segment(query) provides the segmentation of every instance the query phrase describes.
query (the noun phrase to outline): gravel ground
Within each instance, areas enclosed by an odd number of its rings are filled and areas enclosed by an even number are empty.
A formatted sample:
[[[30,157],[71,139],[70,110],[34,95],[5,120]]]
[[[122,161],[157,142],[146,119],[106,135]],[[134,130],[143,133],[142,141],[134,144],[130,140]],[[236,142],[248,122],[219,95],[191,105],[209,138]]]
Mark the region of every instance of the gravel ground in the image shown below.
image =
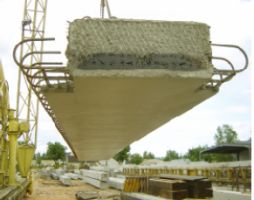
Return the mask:
[[[72,180],[72,186],[64,186],[57,180],[46,180],[38,178],[36,178],[34,184],[34,191],[32,195],[25,198],[25,200],[76,200],[75,194],[79,191],[84,191],[86,192],[91,191],[95,191],[99,193],[99,194],[102,198],[100,199],[107,199],[109,200],[114,198],[107,198],[108,196],[113,195],[119,195],[120,192],[116,190],[111,189],[101,190],[97,189],[90,185],[86,184],[79,180]]]

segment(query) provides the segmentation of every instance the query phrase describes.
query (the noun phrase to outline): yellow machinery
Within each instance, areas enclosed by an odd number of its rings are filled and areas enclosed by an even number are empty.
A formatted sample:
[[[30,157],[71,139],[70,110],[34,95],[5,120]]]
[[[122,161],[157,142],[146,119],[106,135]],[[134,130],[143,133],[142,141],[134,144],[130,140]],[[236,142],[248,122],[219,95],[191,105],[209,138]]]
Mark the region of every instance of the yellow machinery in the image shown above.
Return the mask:
[[[57,54],[60,52],[43,52],[43,42],[46,40],[53,40],[51,39],[44,39],[47,4],[47,0],[25,0],[24,9],[24,14],[22,24],[21,43],[19,43],[19,54],[16,61],[26,67],[28,68],[19,68],[18,78],[17,93],[16,111],[9,108],[8,85],[4,77],[2,64],[0,62],[0,136],[0,186],[17,185],[15,178],[17,165],[22,177],[31,180],[31,176],[30,167],[37,143],[38,122],[39,104],[39,100],[45,108],[46,106],[48,114],[52,115],[50,108],[42,95],[36,92],[37,88],[35,84],[38,82],[41,84],[50,84],[49,73],[53,74],[58,73],[54,80],[65,80],[66,74],[64,70],[60,68],[48,67],[54,65],[59,65],[62,63],[56,62],[43,62],[42,60],[43,54]],[[64,75],[64,78],[59,77],[59,73]],[[33,75],[33,79],[29,78]],[[43,71],[41,68],[43,65]],[[67,78],[69,79],[68,73]]]
[[[8,170],[7,172],[8,166],[8,144],[7,135],[8,115],[9,105],[8,88],[7,83],[5,80],[2,65],[0,62],[0,109],[1,107],[0,114],[0,122],[1,126],[0,131],[0,159],[1,163],[0,168],[0,185],[4,185],[8,183],[7,182],[6,178],[8,175]]]
[[[26,122],[19,122],[15,115],[15,110],[10,109],[9,102],[8,86],[7,82],[4,77],[3,69],[1,63],[0,64],[0,108],[1,108],[0,112],[1,122],[0,120],[1,125],[0,134],[0,158],[1,162],[0,175],[0,185],[15,185],[16,183],[15,177],[16,173],[17,153],[19,158],[20,169],[25,169],[30,168],[31,162],[32,159],[27,159],[28,157],[32,158],[34,153],[34,146],[28,150],[25,153],[21,144],[21,149],[18,148],[18,138],[25,133],[26,135],[29,130],[29,124]],[[29,173],[29,170],[22,170],[22,176],[27,177]]]
[[[24,150],[22,149],[23,153],[20,153],[18,146],[18,139],[23,133],[27,133],[29,130],[29,124],[26,122],[19,122],[15,115],[15,110],[10,109],[9,105],[8,84],[4,76],[3,69],[1,63],[0,64],[0,118],[1,118],[0,122],[1,126],[0,133],[0,159],[1,163],[0,168],[0,186],[9,185],[16,185],[15,174],[16,176],[17,151],[19,156],[20,169],[25,169],[30,168],[31,162],[31,158],[29,163],[27,157],[33,157],[34,151],[34,147],[30,148],[28,152],[24,153]],[[27,177],[29,173],[29,170],[22,170],[22,176]]]
[[[3,68],[0,62],[0,124],[1,124],[0,131],[0,186],[15,185],[16,183],[15,177],[16,173],[16,166],[18,163],[18,168],[22,177],[29,178],[31,174],[30,169],[31,163],[35,150],[37,138],[37,132],[39,104],[39,99],[33,94],[31,86],[23,76],[19,70],[18,79],[16,111],[9,108],[8,85],[4,77]],[[22,28],[21,41],[33,38],[44,38],[44,34],[47,0],[25,0],[24,13],[22,24]],[[43,47],[43,42],[37,43],[32,42],[27,45],[23,45],[21,46],[19,55],[20,59],[29,52],[42,51]],[[34,54],[28,58],[24,64],[31,66],[31,63],[41,63],[42,59],[42,54]],[[19,144],[17,143],[19,138]]]

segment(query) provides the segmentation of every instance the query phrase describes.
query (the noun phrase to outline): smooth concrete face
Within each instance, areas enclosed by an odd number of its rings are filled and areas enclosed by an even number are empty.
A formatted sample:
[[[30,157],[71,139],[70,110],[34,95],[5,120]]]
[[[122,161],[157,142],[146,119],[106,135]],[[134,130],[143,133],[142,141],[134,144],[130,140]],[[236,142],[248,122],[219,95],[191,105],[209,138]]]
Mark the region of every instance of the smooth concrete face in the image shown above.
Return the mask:
[[[207,76],[196,76],[171,76],[153,76],[153,73],[148,76],[141,77],[128,75],[124,76],[120,76],[104,75],[111,72],[104,72],[102,77],[99,70],[94,70],[94,75],[78,75],[74,76],[74,93],[44,92],[47,98],[56,115],[58,120],[65,132],[63,136],[70,145],[79,160],[101,160],[108,159],[112,157],[126,146],[141,138],[170,120],[175,117],[185,112],[201,102],[215,94],[213,91],[200,89],[201,86],[208,81],[211,74],[207,73]],[[167,139],[174,140],[174,133],[169,133]],[[122,70],[122,74],[126,73]]]

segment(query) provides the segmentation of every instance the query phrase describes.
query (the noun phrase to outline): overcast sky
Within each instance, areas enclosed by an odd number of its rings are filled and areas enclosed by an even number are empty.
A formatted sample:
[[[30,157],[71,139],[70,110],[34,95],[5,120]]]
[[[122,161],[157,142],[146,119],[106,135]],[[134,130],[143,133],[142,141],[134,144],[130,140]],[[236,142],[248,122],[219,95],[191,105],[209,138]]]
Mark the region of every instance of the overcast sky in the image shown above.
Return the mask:
[[[136,152],[141,153],[146,150],[153,152],[157,156],[164,156],[166,151],[170,149],[175,150],[183,154],[190,148],[206,144],[210,146],[214,144],[214,136],[217,127],[226,124],[231,125],[238,133],[240,139],[245,140],[249,139],[251,132],[251,77],[250,68],[252,64],[250,62],[249,69],[233,78],[230,82],[224,84],[220,89],[218,94],[154,131],[142,139],[131,145],[132,153]],[[111,10],[113,15],[119,18],[152,19],[161,20],[184,21],[194,21],[207,23],[210,27],[211,41],[214,43],[223,43],[239,45],[245,49],[250,59],[251,49],[251,34],[250,25],[253,24],[251,18],[252,4],[250,0],[109,0]],[[5,74],[10,86],[11,107],[15,108],[16,91],[17,69],[12,59],[12,51],[15,44],[20,40],[21,30],[21,24],[23,13],[24,0],[0,0],[0,58],[4,67]],[[61,50],[64,54],[58,59],[65,62],[64,52],[67,44],[66,39],[68,28],[68,21],[86,16],[99,17],[100,0],[48,0],[48,11],[46,27],[46,36],[52,36],[56,38],[55,46],[55,50]],[[38,151],[45,151],[47,142],[57,141],[64,142],[54,125],[43,109],[40,110]],[[213,49],[213,56],[224,56],[230,59],[238,66],[243,66],[243,60],[241,56],[234,51]]]

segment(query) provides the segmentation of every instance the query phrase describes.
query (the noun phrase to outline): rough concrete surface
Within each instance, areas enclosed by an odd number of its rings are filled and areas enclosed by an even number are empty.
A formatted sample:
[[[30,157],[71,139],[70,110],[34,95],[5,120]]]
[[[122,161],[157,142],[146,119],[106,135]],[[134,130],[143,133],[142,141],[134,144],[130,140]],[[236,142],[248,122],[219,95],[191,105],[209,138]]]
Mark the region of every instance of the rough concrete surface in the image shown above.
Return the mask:
[[[206,24],[193,22],[156,21],[146,20],[109,19],[108,19],[80,19],[70,23],[68,39],[69,43],[66,53],[68,60],[68,66],[72,68],[89,69],[126,69],[149,68],[179,70],[192,70],[205,69],[210,67],[211,51],[209,40],[209,28]]]
[[[88,177],[83,177],[83,180],[84,182],[89,184],[95,187],[100,189],[104,189],[108,188],[108,186],[107,182],[105,182],[95,179]]]
[[[109,176],[108,173],[102,171],[98,171],[92,170],[81,169],[80,172],[81,170],[81,175],[86,176],[84,177],[89,177],[94,179],[98,179],[97,180],[106,182],[107,181]]]
[[[108,183],[109,187],[114,188],[119,190],[123,190],[124,188],[125,178],[111,177],[109,177]]]

